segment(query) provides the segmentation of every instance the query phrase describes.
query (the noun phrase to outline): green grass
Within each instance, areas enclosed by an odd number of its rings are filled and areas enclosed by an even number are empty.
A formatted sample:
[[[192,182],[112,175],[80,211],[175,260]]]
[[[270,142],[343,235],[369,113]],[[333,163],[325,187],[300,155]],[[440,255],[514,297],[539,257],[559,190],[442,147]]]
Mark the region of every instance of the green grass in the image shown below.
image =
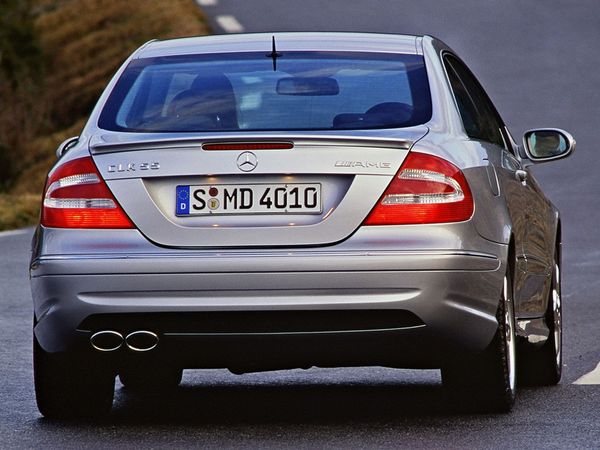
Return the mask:
[[[79,134],[91,109],[112,75],[132,51],[148,40],[208,34],[209,29],[194,0],[8,0],[0,6],[1,19],[7,19],[10,15],[14,30],[0,29],[0,51],[6,48],[11,50],[10,68],[0,66],[0,105],[11,105],[11,108],[0,108],[0,230],[33,225],[38,219],[40,199],[46,174],[55,161],[54,153],[58,144],[67,137]],[[15,76],[16,70],[30,76]]]
[[[0,194],[0,230],[19,228],[34,224],[38,219],[41,199],[39,194],[24,194],[20,195]]]

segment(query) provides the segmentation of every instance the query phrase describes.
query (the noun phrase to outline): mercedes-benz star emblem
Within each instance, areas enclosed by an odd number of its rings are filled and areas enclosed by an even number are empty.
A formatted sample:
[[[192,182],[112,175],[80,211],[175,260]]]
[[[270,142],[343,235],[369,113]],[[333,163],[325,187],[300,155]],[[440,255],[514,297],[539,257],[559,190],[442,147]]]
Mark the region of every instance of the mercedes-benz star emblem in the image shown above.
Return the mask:
[[[245,172],[249,172],[253,170],[257,167],[258,163],[257,157],[254,153],[246,151],[240,154],[237,159],[237,165],[240,170]]]

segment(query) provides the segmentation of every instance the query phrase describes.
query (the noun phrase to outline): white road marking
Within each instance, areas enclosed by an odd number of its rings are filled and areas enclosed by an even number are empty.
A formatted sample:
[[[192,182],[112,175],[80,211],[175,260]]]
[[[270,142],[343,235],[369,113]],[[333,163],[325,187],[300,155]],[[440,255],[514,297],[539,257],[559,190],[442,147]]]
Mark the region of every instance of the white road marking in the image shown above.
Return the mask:
[[[600,384],[600,362],[593,370],[576,380],[573,384],[582,385],[596,385]]]
[[[16,229],[18,230],[14,230],[4,231],[0,232],[0,238],[21,235],[26,234],[31,230],[27,229]]]
[[[223,30],[228,33],[240,33],[244,31],[244,27],[240,24],[234,16],[228,15],[221,15],[216,17],[216,21]]]
[[[217,4],[217,0],[196,0],[196,2],[199,6],[203,7],[204,6],[216,6]]]

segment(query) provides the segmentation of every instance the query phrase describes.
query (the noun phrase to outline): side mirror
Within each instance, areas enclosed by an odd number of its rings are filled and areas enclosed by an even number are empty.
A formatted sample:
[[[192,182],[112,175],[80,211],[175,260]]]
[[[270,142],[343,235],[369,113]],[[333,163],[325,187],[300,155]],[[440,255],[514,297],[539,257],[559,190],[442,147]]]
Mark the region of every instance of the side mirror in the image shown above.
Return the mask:
[[[568,132],[558,129],[534,129],[525,132],[523,138],[523,148],[528,158],[533,162],[542,162],[554,160],[567,157],[575,150],[576,142],[572,136]]]
[[[70,148],[71,148],[78,142],[79,138],[79,136],[76,136],[68,138],[61,143],[56,150],[56,155],[59,160]]]

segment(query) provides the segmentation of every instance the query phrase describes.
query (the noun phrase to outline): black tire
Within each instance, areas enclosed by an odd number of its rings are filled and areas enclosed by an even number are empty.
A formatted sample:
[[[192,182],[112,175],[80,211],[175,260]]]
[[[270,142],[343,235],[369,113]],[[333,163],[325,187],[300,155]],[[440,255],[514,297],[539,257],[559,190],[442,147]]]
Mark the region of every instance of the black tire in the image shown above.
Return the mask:
[[[110,410],[112,405],[114,392],[114,373],[101,367],[97,364],[85,359],[66,354],[52,354],[44,351],[34,336],[33,341],[34,377],[37,406],[42,415],[51,419],[74,419],[98,417],[107,414]]]
[[[520,370],[520,382],[532,386],[544,386],[555,385],[559,383],[562,375],[562,367],[563,363],[562,352],[562,314],[561,291],[560,259],[558,255],[555,258],[552,276],[552,280],[545,319],[549,329],[549,338],[541,348],[537,350],[524,350],[519,354],[520,358],[519,364]]]
[[[508,272],[504,279],[504,284],[496,315],[499,325],[492,341],[485,351],[473,359],[442,368],[442,380],[444,387],[448,389],[452,398],[459,402],[457,406],[463,408],[497,412],[509,412],[514,404],[516,393],[516,360],[514,308],[512,282],[511,276]]]
[[[119,378],[122,384],[128,389],[140,391],[167,390],[176,388],[181,383],[183,371],[182,369],[150,367],[142,365],[134,367],[124,367],[119,372]]]

